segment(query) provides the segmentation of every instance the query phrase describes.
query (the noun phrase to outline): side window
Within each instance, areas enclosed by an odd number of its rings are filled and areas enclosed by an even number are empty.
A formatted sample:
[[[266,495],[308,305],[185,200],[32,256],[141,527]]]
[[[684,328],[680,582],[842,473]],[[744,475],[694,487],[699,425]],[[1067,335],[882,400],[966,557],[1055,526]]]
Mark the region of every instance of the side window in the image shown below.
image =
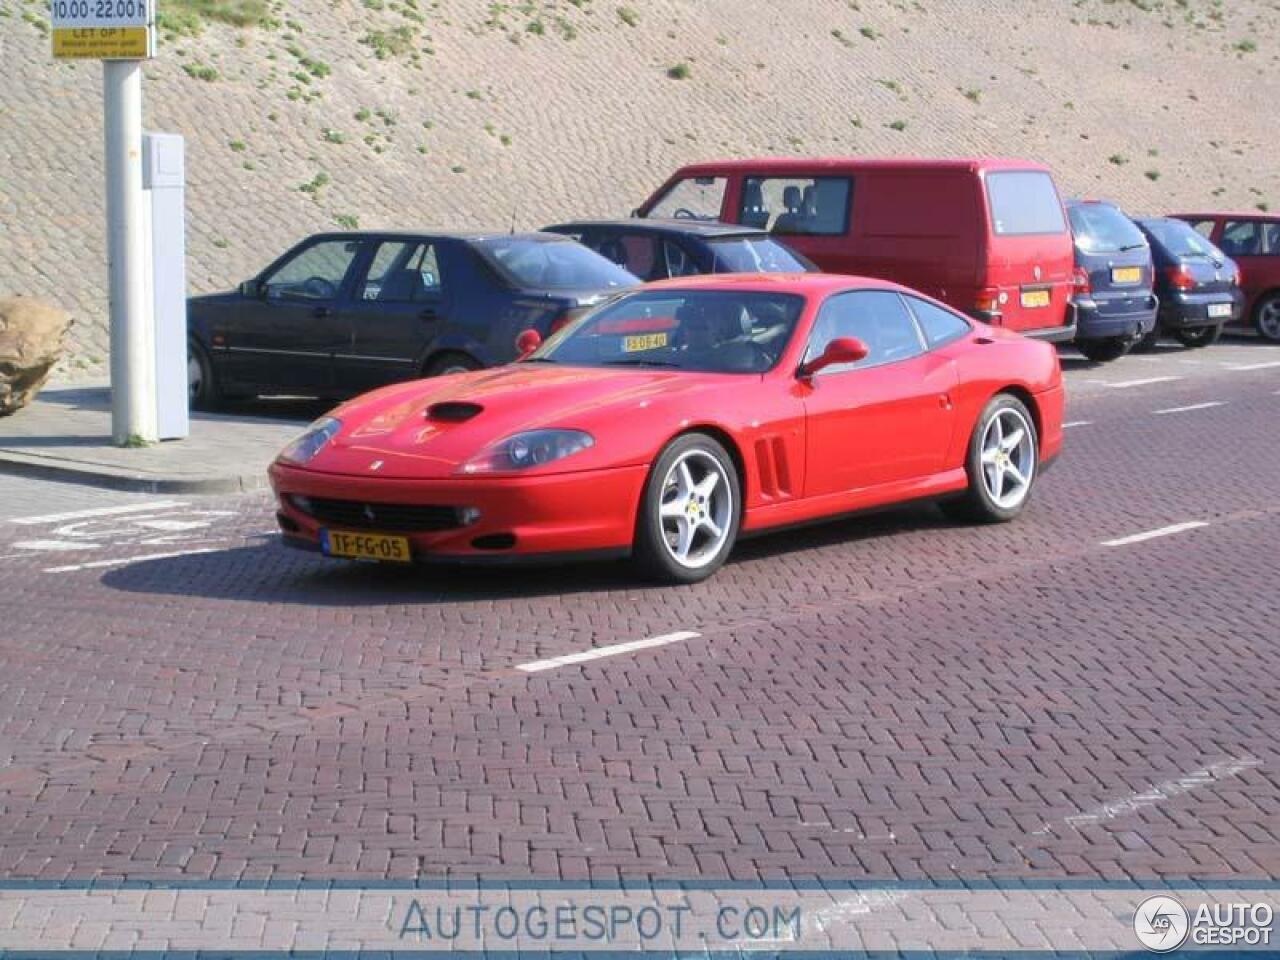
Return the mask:
[[[901,297],[896,293],[888,291],[856,291],[832,296],[821,307],[810,338],[806,359],[811,359],[821,354],[831,340],[842,337],[852,337],[862,341],[868,349],[868,356],[855,364],[831,366],[818,375],[903,360],[918,356],[925,352],[917,328]]]
[[[682,277],[694,275],[699,272],[696,262],[679,243],[666,239],[662,244],[662,255],[666,270],[666,275],[670,277]]]
[[[1215,221],[1211,220],[1200,220],[1191,222],[1191,226],[1206,239],[1211,239],[1212,234],[1215,226]]]
[[[646,217],[661,218],[682,218],[700,220],[716,220],[720,218],[727,182],[726,177],[695,177],[680,180],[669,189],[647,213]]]
[[[961,316],[927,301],[914,297],[905,297],[924,334],[927,344],[931,348],[943,345],[964,335],[972,329],[969,322]]]
[[[1266,232],[1267,234],[1264,247],[1266,254],[1274,256],[1280,256],[1280,222],[1267,225]]]
[[[328,300],[336,298],[360,247],[360,242],[347,240],[330,240],[311,245],[283,264],[264,280],[263,287],[266,297],[312,300]]]
[[[393,241],[380,244],[372,260],[359,296],[360,300],[393,303],[409,303],[420,302],[439,294],[441,285],[434,244],[412,241]]]
[[[848,232],[852,180],[841,177],[747,177],[743,182],[738,223],[784,235],[842,235]]]
[[[1223,252],[1230,256],[1255,256],[1263,253],[1263,237],[1262,224],[1256,221],[1228,221],[1224,226],[1220,246]]]
[[[1050,175],[1042,171],[997,171],[987,174],[986,180],[993,229],[997,235],[1028,235],[1064,233],[1066,226],[1061,201]]]

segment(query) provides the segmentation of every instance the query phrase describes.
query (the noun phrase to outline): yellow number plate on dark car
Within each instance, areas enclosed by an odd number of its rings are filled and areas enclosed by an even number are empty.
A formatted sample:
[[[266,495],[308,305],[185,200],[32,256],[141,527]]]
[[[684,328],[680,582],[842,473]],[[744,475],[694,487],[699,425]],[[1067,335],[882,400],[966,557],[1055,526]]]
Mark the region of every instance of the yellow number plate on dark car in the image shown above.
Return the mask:
[[[323,553],[333,557],[403,563],[412,562],[410,544],[406,537],[377,534],[321,530],[321,544]]]
[[[668,343],[668,334],[664,332],[629,336],[625,337],[623,343],[624,352],[638,352],[664,348]]]
[[[1021,305],[1025,308],[1035,308],[1046,307],[1050,305],[1050,292],[1045,289],[1024,291],[1021,294]]]
[[[1141,277],[1141,271],[1139,267],[1118,267],[1112,269],[1112,281],[1115,283],[1136,283],[1140,281]]]

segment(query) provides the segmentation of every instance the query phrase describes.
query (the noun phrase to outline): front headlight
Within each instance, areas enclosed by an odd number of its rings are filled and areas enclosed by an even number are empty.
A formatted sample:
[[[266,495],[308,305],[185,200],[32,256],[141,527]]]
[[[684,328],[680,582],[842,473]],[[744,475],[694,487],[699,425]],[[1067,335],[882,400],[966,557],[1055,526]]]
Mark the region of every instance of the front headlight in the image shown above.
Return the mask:
[[[279,455],[278,459],[300,465],[304,465],[316,456],[341,430],[342,422],[334,417],[322,417],[311,424],[304,432],[285,447]]]
[[[464,465],[461,472],[468,474],[495,472],[517,471],[547,465],[594,446],[593,436],[582,431],[561,429],[542,429],[519,433],[498,442]]]

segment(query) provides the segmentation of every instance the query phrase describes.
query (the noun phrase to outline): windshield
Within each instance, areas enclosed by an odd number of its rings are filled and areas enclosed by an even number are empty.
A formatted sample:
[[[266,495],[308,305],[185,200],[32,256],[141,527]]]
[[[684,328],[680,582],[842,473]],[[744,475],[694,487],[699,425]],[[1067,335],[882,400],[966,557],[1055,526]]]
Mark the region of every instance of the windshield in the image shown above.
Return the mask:
[[[1071,204],[1068,211],[1076,246],[1085,253],[1101,253],[1118,252],[1147,246],[1147,241],[1137,226],[1116,208],[1106,203]]]
[[[1185,222],[1177,220],[1143,220],[1143,226],[1167,253],[1174,257],[1203,257],[1216,260],[1222,260],[1226,257],[1220,250]]]
[[[794,253],[782,244],[768,237],[734,237],[712,240],[709,245],[713,256],[714,272],[725,273],[810,272],[815,269],[811,263]]]
[[[525,237],[502,237],[474,241],[475,248],[517,286],[538,289],[599,289],[622,288],[640,284],[638,278],[599,254],[569,239],[532,239]]]
[[[580,366],[648,366],[721,373],[762,373],[774,367],[790,340],[804,305],[803,297],[789,294],[708,290],[658,290],[622,296],[552,336],[530,359]]]

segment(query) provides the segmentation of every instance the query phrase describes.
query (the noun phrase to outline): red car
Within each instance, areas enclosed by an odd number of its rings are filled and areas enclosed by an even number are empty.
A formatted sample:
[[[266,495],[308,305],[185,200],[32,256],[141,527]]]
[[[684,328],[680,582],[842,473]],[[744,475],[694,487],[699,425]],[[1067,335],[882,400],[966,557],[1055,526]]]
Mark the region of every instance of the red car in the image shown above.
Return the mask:
[[[763,228],[827,272],[875,276],[912,287],[988,323],[1054,342],[1071,340],[1077,332],[1072,301],[1075,262],[1072,233],[1050,170],[1041,164],[1016,159],[812,158],[766,158],[695,164],[678,170],[637,212],[640,216],[709,219]]]
[[[938,498],[950,513],[987,521],[1008,520],[1022,512],[1039,472],[1061,449],[1064,396],[1057,354],[1051,346],[986,326],[907,289],[882,281],[837,275],[706,276],[661,282],[620,295],[541,342],[533,330],[522,334],[524,360],[504,367],[389,386],[337,407],[283,451],[270,470],[285,541],[337,557],[392,561],[479,561],[634,554],[653,574],[670,581],[694,583],[722,565],[738,536],[898,502]]]
[[[1242,321],[1253,326],[1263,338],[1273,343],[1280,342],[1280,215],[1254,213],[1188,213],[1170,215],[1190,224],[1237,263],[1240,273],[1239,283],[1245,299]]]

